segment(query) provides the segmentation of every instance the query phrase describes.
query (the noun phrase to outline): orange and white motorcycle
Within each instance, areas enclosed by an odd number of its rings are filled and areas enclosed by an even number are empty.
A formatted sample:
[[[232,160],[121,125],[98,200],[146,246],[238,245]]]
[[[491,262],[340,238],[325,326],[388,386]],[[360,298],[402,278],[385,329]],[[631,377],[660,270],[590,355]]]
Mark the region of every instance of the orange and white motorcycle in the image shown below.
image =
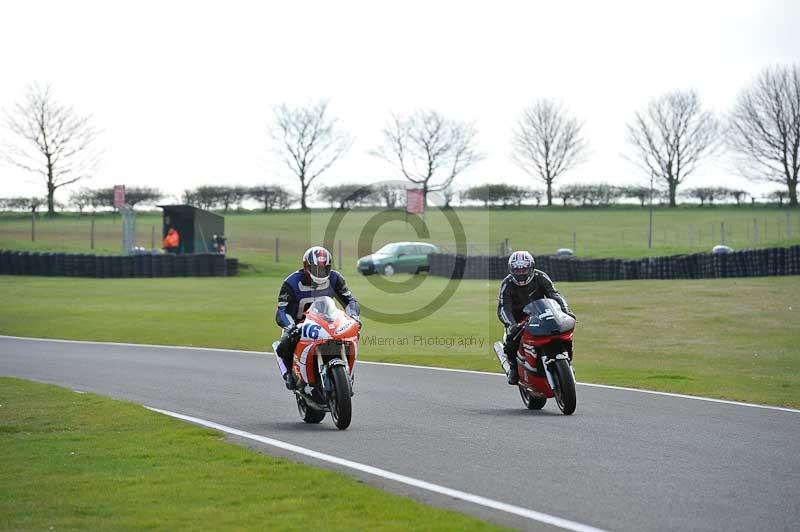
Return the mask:
[[[307,423],[320,423],[329,411],[337,428],[343,430],[350,426],[352,415],[353,375],[361,323],[338,308],[332,298],[325,296],[314,301],[305,313],[305,318],[298,326],[300,337],[295,348],[292,371],[299,384],[294,391],[300,416]],[[278,341],[272,343],[273,351],[277,352]],[[276,355],[280,369],[284,364]]]

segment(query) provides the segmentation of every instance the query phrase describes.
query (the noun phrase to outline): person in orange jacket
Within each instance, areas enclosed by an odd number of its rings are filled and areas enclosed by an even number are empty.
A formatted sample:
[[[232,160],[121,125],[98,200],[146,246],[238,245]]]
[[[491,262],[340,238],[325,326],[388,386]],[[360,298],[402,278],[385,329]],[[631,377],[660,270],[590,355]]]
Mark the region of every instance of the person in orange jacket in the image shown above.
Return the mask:
[[[180,241],[180,236],[177,230],[170,225],[167,233],[163,240],[163,247],[166,253],[173,253],[177,254],[179,249]]]

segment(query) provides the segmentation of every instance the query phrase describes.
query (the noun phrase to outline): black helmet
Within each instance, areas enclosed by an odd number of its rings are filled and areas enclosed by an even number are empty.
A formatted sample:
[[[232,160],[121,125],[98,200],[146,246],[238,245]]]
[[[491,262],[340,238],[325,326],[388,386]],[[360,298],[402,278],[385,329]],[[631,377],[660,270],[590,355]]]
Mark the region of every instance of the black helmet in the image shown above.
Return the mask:
[[[304,252],[303,261],[303,270],[313,283],[318,284],[324,283],[328,278],[331,272],[333,259],[331,253],[323,247],[319,246],[313,246]]]
[[[514,283],[521,286],[527,285],[533,279],[535,263],[533,256],[527,251],[516,251],[511,254],[508,261],[509,272]]]

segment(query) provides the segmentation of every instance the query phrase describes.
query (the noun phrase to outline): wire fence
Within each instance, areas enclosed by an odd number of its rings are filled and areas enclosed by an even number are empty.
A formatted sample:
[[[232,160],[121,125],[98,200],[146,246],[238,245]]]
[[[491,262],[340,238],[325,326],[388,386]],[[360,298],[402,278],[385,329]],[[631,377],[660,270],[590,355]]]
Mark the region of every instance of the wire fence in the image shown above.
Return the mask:
[[[552,254],[561,248],[570,248],[576,256],[611,257],[627,257],[708,251],[719,244],[739,249],[800,245],[800,213],[795,209],[755,215],[685,223],[677,221],[682,213],[667,217],[658,212],[651,235],[647,223],[622,223],[616,227],[607,223],[594,226],[588,221],[540,226],[536,218],[514,232],[507,229],[515,224],[498,224],[476,233],[473,226],[468,226],[468,240],[465,245],[466,255],[504,256],[514,249],[528,249],[538,254]],[[19,248],[11,244],[31,242],[36,245],[27,247],[33,250],[95,252],[122,252],[122,218],[84,216],[60,219],[56,222],[33,218],[0,219],[0,244],[7,249]],[[280,227],[269,227],[267,219],[263,228],[251,222],[253,218],[242,217],[248,225],[238,225],[235,219],[228,225],[227,254],[257,253],[277,262],[296,258],[314,240],[310,226],[302,239]],[[135,245],[147,249],[161,249],[162,218],[155,216],[140,216],[136,224]],[[356,244],[357,234],[343,238],[339,235],[332,253],[345,264],[352,267],[359,254]],[[434,236],[431,240],[445,254],[457,254],[456,245]]]

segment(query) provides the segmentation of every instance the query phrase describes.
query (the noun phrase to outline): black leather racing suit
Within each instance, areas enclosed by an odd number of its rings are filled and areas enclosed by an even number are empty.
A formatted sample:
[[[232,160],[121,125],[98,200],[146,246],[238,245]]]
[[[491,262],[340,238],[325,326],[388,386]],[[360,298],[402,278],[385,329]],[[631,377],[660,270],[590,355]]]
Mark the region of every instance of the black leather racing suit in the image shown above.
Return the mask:
[[[530,302],[538,299],[547,298],[557,301],[564,312],[571,313],[566,300],[558,291],[549,277],[545,272],[535,269],[533,278],[527,285],[521,286],[513,282],[511,274],[502,280],[499,292],[497,316],[505,327],[505,352],[511,365],[516,364],[516,353],[518,349],[521,336],[521,330],[516,330],[516,324],[525,318],[522,308]]]

